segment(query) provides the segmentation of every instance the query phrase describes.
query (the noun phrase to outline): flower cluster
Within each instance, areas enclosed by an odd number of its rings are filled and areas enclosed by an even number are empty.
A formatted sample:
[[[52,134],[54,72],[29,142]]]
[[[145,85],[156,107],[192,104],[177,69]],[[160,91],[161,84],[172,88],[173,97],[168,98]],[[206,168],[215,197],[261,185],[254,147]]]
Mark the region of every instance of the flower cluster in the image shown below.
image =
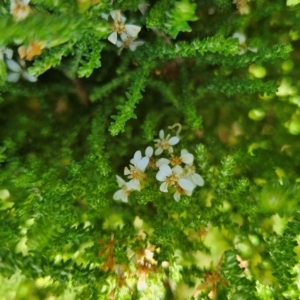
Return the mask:
[[[26,69],[26,64],[24,60],[19,60],[17,63],[15,60],[11,59],[7,59],[6,62],[7,67],[9,70],[9,72],[6,79],[9,82],[18,82],[21,77],[26,80],[30,82],[36,82],[37,80],[38,79],[34,76],[28,73]]]
[[[137,288],[140,292],[141,291],[145,290],[147,286],[146,280],[150,273],[155,272],[157,266],[157,262],[154,258],[154,256],[155,246],[151,245],[153,246],[149,246],[145,249],[142,249],[134,253],[131,260],[134,265],[135,269],[135,275],[136,275],[138,279],[137,284]],[[132,249],[128,249],[128,254],[131,256]]]
[[[6,77],[6,81],[11,82],[15,82],[19,81],[20,77],[30,82],[36,82],[37,78],[27,72],[25,60],[19,59],[18,62],[12,59],[13,55],[13,51],[12,49],[1,46],[0,47],[0,76]],[[6,70],[6,68],[8,70],[8,74]]]
[[[104,260],[101,269],[106,272],[110,272],[115,275],[115,282],[113,283],[113,287],[108,296],[109,299],[115,299],[119,291],[124,287],[131,294],[135,286],[139,292],[148,289],[147,280],[150,274],[160,276],[159,272],[169,268],[169,262],[163,261],[159,266],[157,260],[154,259],[155,252],[159,252],[161,250],[155,246],[148,243],[139,248],[134,250],[129,247],[127,248],[126,253],[129,262],[124,262],[121,264],[117,263],[114,251],[117,242],[113,233],[108,241],[101,239],[98,242],[102,244],[101,249],[99,252],[99,256]],[[144,240],[145,235],[137,236],[140,241]]]
[[[176,201],[180,200],[181,195],[191,196],[196,186],[204,186],[204,179],[197,173],[194,164],[193,166],[194,156],[185,149],[182,149],[176,156],[173,147],[179,143],[180,139],[178,135],[172,136],[169,133],[166,137],[163,129],[159,133],[159,138],[154,140],[156,151],[151,147],[146,147],[145,156],[142,156],[142,152],[139,150],[135,152],[134,156],[130,161],[130,165],[124,169],[124,174],[128,177],[129,181],[127,182],[117,175],[117,182],[120,188],[113,196],[114,200],[120,200],[124,202],[128,202],[128,196],[135,191],[139,191],[148,184],[152,180],[156,180],[160,182],[159,190],[164,193],[173,192],[173,196]],[[153,153],[157,156],[159,156],[166,153],[167,157],[154,158]],[[181,124],[175,124],[175,126],[179,126],[181,129]]]
[[[114,10],[110,12],[110,16],[112,19],[111,27],[112,31],[108,38],[109,41],[114,44],[119,48],[119,55],[124,48],[128,48],[132,51],[135,51],[137,47],[143,45],[144,41],[140,40],[136,40],[141,29],[141,27],[136,25],[130,24],[125,24],[126,18],[124,15],[122,15],[120,10]],[[109,16],[108,14],[102,14],[102,17],[108,20]],[[117,39],[119,35],[120,39]]]

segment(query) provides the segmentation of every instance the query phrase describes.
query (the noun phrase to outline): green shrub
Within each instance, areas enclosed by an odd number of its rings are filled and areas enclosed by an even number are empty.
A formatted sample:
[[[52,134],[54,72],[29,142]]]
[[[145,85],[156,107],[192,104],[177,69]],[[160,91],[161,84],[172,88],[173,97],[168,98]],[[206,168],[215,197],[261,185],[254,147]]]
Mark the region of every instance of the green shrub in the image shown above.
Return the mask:
[[[300,279],[300,174],[300,107],[299,82],[300,58],[297,52],[300,37],[298,1],[234,0],[157,0],[71,0],[3,0],[0,5],[0,59],[1,125],[0,164],[0,299],[275,299],[298,299]]]

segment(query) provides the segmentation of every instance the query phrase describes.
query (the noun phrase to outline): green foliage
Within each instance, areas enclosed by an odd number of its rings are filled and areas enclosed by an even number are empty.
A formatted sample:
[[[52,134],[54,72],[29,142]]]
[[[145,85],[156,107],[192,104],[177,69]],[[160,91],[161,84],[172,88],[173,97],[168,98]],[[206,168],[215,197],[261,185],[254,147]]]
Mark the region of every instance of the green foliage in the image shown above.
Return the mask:
[[[196,4],[191,3],[187,0],[183,0],[185,1],[176,1],[174,7],[171,11],[172,12],[167,13],[168,17],[167,24],[165,25],[169,28],[167,32],[171,35],[172,38],[176,38],[179,32],[189,32],[193,29],[189,26],[187,22],[190,21],[195,21],[197,20],[197,16],[195,14],[195,10],[197,6]]]
[[[154,299],[298,299],[300,271],[300,226],[299,211],[300,125],[299,40],[299,1],[193,0],[174,1],[106,0],[31,0],[28,5],[22,1],[5,0],[0,3],[0,123],[0,299]]]

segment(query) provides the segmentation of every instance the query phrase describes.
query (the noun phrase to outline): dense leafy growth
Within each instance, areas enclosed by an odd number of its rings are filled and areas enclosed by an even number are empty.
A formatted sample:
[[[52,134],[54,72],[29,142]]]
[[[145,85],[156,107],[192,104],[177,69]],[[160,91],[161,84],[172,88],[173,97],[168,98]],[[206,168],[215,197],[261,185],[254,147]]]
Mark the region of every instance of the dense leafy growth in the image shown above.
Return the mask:
[[[299,80],[300,60],[297,51],[300,38],[299,15],[299,0],[176,0],[72,0],[3,0],[0,5],[0,122],[0,299],[258,299],[298,299],[300,280],[300,139],[300,84]]]

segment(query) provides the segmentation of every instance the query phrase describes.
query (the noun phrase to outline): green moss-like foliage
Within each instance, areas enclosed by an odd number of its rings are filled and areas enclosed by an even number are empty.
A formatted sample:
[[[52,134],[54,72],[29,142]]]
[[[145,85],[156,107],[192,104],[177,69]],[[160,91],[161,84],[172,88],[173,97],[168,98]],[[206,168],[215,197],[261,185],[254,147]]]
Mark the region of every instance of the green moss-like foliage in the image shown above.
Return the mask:
[[[299,1],[200,0],[157,1],[119,0],[112,1],[82,0],[65,1],[49,0],[14,1],[5,0],[0,3],[0,138],[0,299],[276,299],[299,299],[300,253],[299,216],[300,194],[300,147],[299,42]],[[150,154],[148,146],[164,149],[163,153]],[[126,21],[115,16],[119,11],[126,17]],[[175,168],[171,176],[165,164]],[[158,158],[167,158],[171,161],[162,163]],[[164,137],[171,143],[159,144]],[[182,167],[174,167],[176,158]]]

